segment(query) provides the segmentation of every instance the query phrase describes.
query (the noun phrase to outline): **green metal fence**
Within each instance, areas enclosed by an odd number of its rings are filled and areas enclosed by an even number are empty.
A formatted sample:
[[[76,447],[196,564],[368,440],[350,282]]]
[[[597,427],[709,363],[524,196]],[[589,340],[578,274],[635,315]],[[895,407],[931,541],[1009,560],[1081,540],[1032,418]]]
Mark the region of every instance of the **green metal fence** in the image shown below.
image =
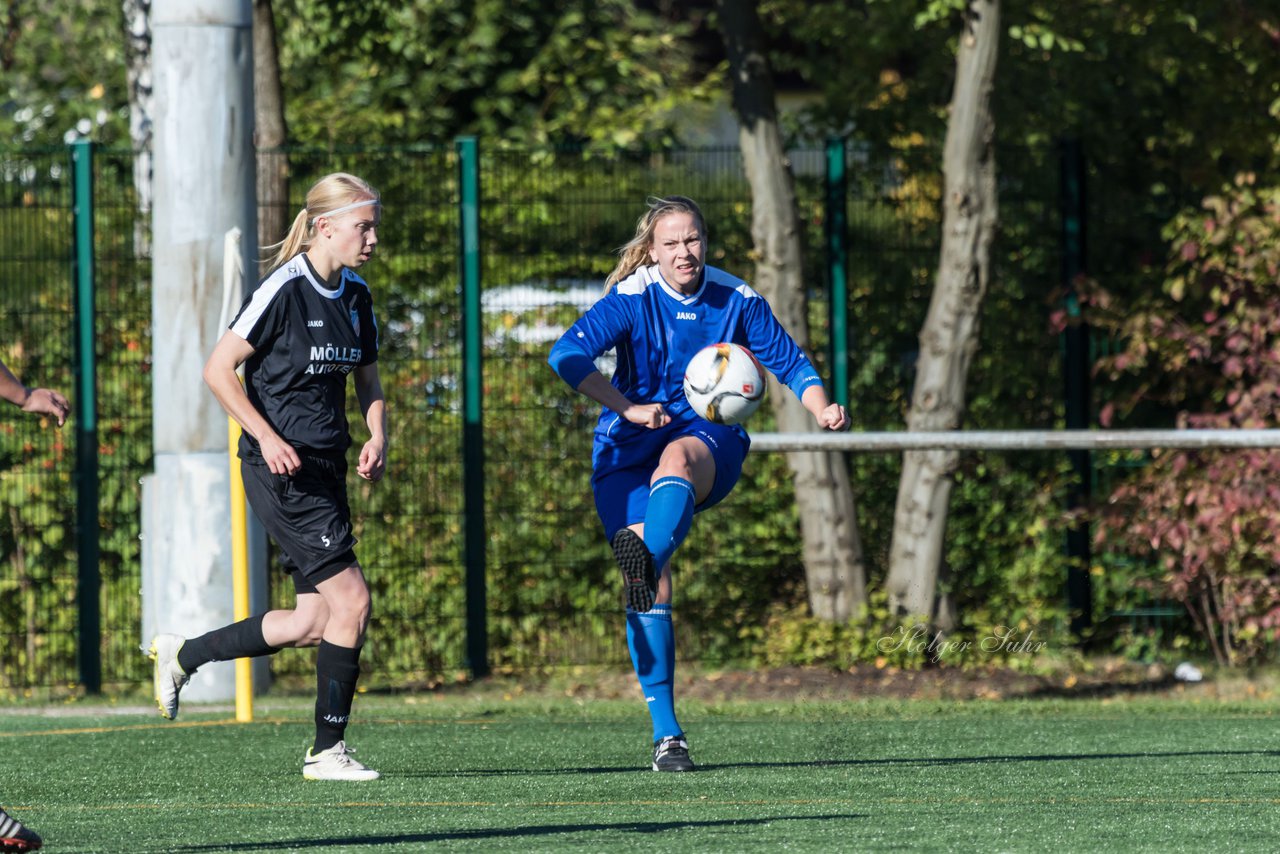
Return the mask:
[[[0,545],[5,559],[0,574],[0,613],[3,617],[4,683],[15,685],[74,684],[77,680],[76,655],[75,522],[72,478],[76,439],[71,431],[44,430],[6,414],[0,425],[0,486],[3,490],[4,517],[0,522]],[[71,244],[71,166],[66,149],[33,152],[0,161],[4,179],[0,226],[5,236],[0,284],[5,330],[0,349],[7,364],[21,377],[66,390],[71,389],[73,341],[70,324],[72,297],[68,248]]]
[[[290,183],[287,211],[296,211],[313,179],[336,169],[361,174],[382,190],[386,210],[378,259],[368,272],[381,324],[383,380],[389,403],[391,455],[384,483],[353,483],[352,500],[375,603],[368,657],[378,678],[413,684],[464,670],[626,660],[623,617],[588,487],[590,431],[597,407],[564,387],[544,363],[552,340],[595,296],[649,195],[683,193],[701,202],[710,223],[710,262],[750,278],[750,196],[737,150],[651,151],[602,156],[582,151],[485,149],[472,139],[412,149],[264,152],[260,156],[286,159]],[[5,319],[0,353],[27,382],[70,389],[79,403],[96,394],[96,421],[82,413],[60,434],[9,416],[0,422],[4,520],[0,527],[0,689],[121,686],[147,679],[139,644],[139,478],[150,469],[150,273],[147,214],[138,210],[130,152],[75,150],[93,188],[90,216],[76,206],[74,159],[66,150],[0,154],[0,283]],[[852,401],[857,428],[882,430],[902,423],[917,342],[936,267],[940,183],[842,142],[791,153],[803,222],[812,350],[825,375],[845,378],[835,396]],[[997,312],[1026,322],[986,332],[974,369],[970,427],[1052,427],[1063,422],[1061,357],[1044,328],[1062,266],[1056,152],[1025,152],[1000,189],[1006,232],[996,264],[1002,287],[990,297]],[[765,616],[741,602],[802,600],[802,575],[789,479],[779,458],[761,457],[717,515],[725,520],[769,512],[772,526],[704,526],[681,554],[681,655],[712,661],[739,656]],[[896,459],[866,456],[850,459],[855,482],[884,492],[896,484]],[[888,546],[883,512],[860,519],[872,564]],[[285,651],[272,662],[277,674],[305,676],[312,668],[306,654]],[[93,323],[76,323],[78,308],[75,281],[92,283]],[[1028,454],[1009,463],[1051,477],[1061,463]],[[273,573],[272,602],[287,605],[292,588]],[[86,342],[95,359],[74,359],[78,342]],[[76,236],[93,248],[77,257]],[[97,635],[98,644],[77,644],[80,635]],[[752,428],[771,429],[763,412]]]

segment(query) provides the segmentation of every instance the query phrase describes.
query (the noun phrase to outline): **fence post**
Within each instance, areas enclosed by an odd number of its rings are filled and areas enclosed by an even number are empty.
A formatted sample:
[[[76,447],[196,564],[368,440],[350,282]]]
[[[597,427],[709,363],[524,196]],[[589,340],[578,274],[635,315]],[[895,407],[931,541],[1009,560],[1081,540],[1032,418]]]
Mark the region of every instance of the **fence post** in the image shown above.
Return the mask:
[[[1091,420],[1089,330],[1082,316],[1076,287],[1076,279],[1086,271],[1085,164],[1079,140],[1069,139],[1061,143],[1061,180],[1063,279],[1068,323],[1063,335],[1063,369],[1065,388],[1065,425],[1067,429],[1087,429]],[[1078,638],[1092,625],[1091,543],[1088,522],[1078,521],[1067,533],[1066,549],[1070,563],[1067,571],[1066,588],[1067,605],[1071,615],[1071,631]],[[1068,493],[1068,505],[1073,511],[1083,508],[1090,498],[1092,481],[1091,454],[1086,450],[1074,450],[1067,453],[1075,475]]]
[[[483,393],[482,330],[479,208],[480,204],[478,143],[476,137],[460,137],[455,143],[459,161],[459,186],[460,262],[463,332],[462,352],[463,372],[463,426],[464,536],[466,608],[466,655],[473,677],[485,677],[489,672],[487,629],[485,495],[482,397]]]
[[[94,257],[93,142],[79,139],[71,145],[73,185],[74,253],[72,264],[74,287],[76,401],[74,423],[76,427],[76,454],[75,459],[77,555],[78,654],[79,680],[85,691],[91,694],[100,693],[102,681],[99,551],[99,483],[96,411],[96,357]]]
[[[847,265],[848,249],[846,159],[846,144],[842,137],[830,137],[826,145],[826,235],[829,290],[829,356],[833,401],[848,405],[850,396],[849,377],[849,351]]]

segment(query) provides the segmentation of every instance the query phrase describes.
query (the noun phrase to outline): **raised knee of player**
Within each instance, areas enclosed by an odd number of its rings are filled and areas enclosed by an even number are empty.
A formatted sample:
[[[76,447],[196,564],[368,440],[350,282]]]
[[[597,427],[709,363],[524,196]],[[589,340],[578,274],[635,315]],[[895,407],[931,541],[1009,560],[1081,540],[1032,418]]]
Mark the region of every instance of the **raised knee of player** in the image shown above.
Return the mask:
[[[693,481],[677,476],[660,476],[653,481],[646,510],[643,540],[653,556],[654,566],[661,577],[665,575],[664,570],[677,548],[682,544],[690,529],[696,504],[696,489]]]

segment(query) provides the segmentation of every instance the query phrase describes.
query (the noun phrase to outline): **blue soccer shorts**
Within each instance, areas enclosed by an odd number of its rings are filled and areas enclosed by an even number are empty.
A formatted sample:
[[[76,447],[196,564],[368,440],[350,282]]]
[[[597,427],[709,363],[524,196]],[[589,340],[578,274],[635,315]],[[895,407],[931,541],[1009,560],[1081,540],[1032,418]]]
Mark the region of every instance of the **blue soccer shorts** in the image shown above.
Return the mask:
[[[665,448],[672,442],[684,436],[695,436],[710,449],[715,463],[715,480],[710,494],[695,507],[695,514],[717,504],[729,494],[739,479],[750,442],[744,430],[697,419],[691,422],[672,423],[657,430],[643,429],[629,434],[623,443],[597,437],[593,455],[592,487],[598,514],[608,540],[621,528],[644,521],[650,490],[650,482]]]

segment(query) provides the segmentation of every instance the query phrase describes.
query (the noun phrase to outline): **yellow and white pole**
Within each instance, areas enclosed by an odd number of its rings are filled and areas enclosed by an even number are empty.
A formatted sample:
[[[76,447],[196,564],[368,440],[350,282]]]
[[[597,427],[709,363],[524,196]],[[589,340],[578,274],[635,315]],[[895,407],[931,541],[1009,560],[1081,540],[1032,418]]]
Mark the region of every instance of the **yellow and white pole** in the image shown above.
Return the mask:
[[[251,617],[251,607],[246,499],[238,454],[241,426],[232,418],[228,417],[228,443],[232,573],[233,621],[238,622]],[[223,298],[219,328],[226,329],[240,301],[243,290],[243,259],[240,246],[242,234],[239,228],[231,228],[224,237]],[[253,688],[252,659],[242,657],[235,660],[236,721],[250,723],[253,719]]]
[[[238,622],[250,617],[250,597],[246,500],[237,451],[241,428],[234,419],[228,418],[230,472],[232,569],[234,621]],[[252,659],[242,657],[235,660],[235,671],[236,721],[250,723],[253,719],[253,692]]]

